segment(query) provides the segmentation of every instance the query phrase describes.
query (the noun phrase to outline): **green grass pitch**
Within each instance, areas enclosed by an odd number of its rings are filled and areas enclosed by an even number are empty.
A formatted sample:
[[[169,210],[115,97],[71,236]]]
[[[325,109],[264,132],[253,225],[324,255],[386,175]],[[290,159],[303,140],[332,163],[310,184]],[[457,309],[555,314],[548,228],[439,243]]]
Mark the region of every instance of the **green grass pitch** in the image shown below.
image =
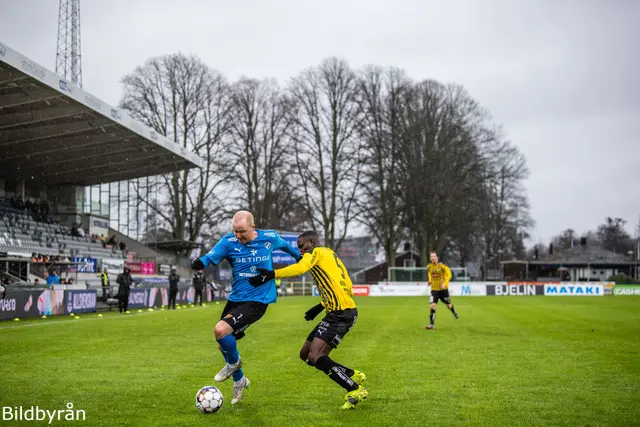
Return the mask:
[[[423,330],[428,316],[427,298],[412,297],[358,297],[359,320],[331,357],[342,364],[366,372],[369,398],[352,411],[340,411],[345,392],[323,374],[300,361],[297,353],[315,322],[305,322],[302,314],[318,300],[310,297],[281,298],[238,344],[251,384],[241,405],[231,406],[232,381],[214,384],[213,377],[223,363],[211,332],[224,304],[170,311],[139,312],[124,316],[116,313],[80,315],[79,321],[66,316],[0,323],[1,406],[37,406],[48,410],[65,409],[68,402],[85,411],[86,421],[71,425],[121,426],[424,426],[428,425],[539,426],[628,426],[640,424],[640,297],[453,297],[461,318],[457,321],[445,307],[439,304],[435,331]],[[194,405],[194,393],[204,385],[218,385],[226,399],[222,411],[211,415],[199,414]],[[2,425],[47,425],[30,421],[6,422]],[[69,425],[69,421],[54,421],[52,425]]]

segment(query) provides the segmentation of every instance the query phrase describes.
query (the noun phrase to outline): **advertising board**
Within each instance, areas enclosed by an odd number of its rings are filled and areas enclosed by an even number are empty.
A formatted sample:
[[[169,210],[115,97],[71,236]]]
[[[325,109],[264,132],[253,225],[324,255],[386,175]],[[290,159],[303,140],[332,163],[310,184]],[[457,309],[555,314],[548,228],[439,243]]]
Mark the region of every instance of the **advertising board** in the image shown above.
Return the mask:
[[[486,284],[486,295],[497,296],[527,296],[544,295],[544,285],[528,284],[514,284],[508,283],[506,284]]]
[[[640,296],[640,285],[616,285],[613,289],[613,296]]]
[[[604,296],[604,284],[592,284],[562,283],[560,284],[544,284],[544,295],[547,296]]]

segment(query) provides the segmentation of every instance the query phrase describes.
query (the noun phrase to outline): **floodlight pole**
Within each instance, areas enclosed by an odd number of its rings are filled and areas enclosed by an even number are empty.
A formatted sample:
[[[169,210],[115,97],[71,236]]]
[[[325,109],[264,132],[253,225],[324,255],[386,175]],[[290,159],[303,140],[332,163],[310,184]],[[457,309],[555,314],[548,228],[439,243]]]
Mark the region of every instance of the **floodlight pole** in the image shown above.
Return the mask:
[[[55,73],[72,82],[82,88],[81,44],[80,37],[81,36],[80,25],[80,0],[60,0],[59,5],[58,32],[57,45],[56,64]]]

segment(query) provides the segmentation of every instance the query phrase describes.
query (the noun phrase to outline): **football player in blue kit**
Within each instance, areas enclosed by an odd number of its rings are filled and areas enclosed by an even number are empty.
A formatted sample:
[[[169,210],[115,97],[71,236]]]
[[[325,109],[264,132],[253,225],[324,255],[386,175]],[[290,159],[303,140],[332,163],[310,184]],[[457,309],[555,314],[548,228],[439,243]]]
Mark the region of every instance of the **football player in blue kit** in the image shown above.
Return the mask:
[[[231,264],[233,273],[233,281],[230,295],[219,322],[215,325],[214,334],[227,364],[215,375],[215,381],[222,382],[233,376],[234,382],[234,396],[231,403],[235,404],[241,401],[245,390],[251,382],[243,375],[242,364],[236,342],[245,335],[245,330],[252,324],[259,320],[266,312],[268,305],[276,301],[277,293],[274,279],[262,286],[253,287],[248,280],[257,274],[258,268],[272,270],[272,251],[281,250],[293,257],[298,261],[301,257],[298,249],[290,245],[274,231],[264,230],[256,230],[253,215],[247,211],[238,211],[232,219],[232,232],[222,237],[209,253],[192,261],[191,268],[200,272],[209,265],[216,265],[225,259]]]

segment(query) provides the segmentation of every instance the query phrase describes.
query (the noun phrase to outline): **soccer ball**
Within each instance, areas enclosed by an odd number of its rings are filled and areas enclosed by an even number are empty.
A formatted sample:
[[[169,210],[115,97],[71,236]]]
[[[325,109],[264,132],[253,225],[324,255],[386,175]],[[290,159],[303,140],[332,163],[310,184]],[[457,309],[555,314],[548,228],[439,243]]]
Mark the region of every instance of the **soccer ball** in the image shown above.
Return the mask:
[[[196,407],[199,411],[205,414],[214,413],[220,410],[223,405],[223,396],[219,389],[213,386],[205,386],[200,389],[197,393],[195,397],[195,401]]]

